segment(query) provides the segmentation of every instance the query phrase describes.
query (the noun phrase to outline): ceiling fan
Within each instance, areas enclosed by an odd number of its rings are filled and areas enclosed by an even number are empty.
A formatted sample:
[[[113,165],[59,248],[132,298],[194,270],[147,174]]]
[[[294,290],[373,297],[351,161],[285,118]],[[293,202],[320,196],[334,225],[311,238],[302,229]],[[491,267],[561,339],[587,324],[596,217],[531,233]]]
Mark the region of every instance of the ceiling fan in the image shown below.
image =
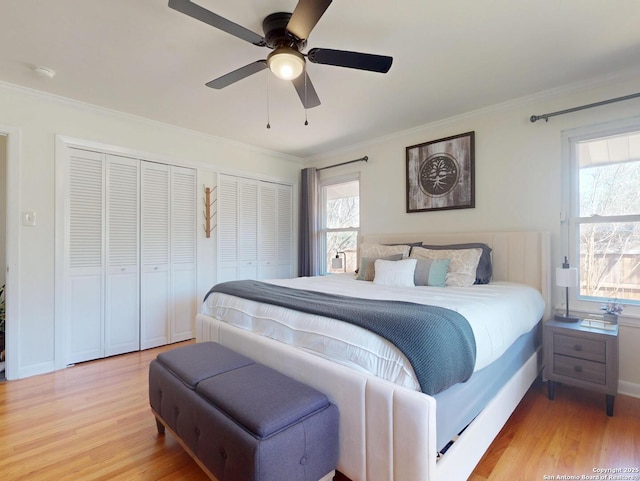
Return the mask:
[[[307,46],[307,38],[333,0],[300,0],[292,13],[280,12],[268,15],[263,21],[264,37],[216,14],[189,0],[169,0],[169,7],[255,45],[272,49],[266,59],[256,61],[208,82],[206,86],[217,89],[221,89],[258,72],[268,68],[278,77],[287,80],[291,80],[305,108],[309,109],[320,105],[320,101],[305,68],[307,58],[312,63],[338,66],[382,73],[388,72],[393,61],[393,57],[348,51],[318,48],[313,48],[305,54],[301,52]]]

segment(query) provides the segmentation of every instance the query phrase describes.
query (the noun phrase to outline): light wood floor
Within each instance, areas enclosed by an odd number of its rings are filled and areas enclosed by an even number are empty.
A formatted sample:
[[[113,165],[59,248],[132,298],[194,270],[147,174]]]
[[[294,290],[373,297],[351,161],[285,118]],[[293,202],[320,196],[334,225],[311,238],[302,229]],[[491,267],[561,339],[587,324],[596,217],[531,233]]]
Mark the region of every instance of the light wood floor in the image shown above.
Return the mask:
[[[605,416],[605,395],[557,384],[554,401],[548,401],[546,385],[538,380],[530,389],[470,477],[469,481],[500,480],[541,480],[562,475],[591,476],[595,475],[594,468],[629,468],[640,469],[640,399],[620,395],[616,397],[614,417]],[[640,472],[636,472],[628,479],[640,479]]]
[[[116,480],[207,480],[204,475],[171,435],[157,436],[155,422],[148,405],[147,378],[149,361],[169,346],[87,363],[49,374],[0,383],[0,481],[19,480],[39,481]],[[616,399],[615,416],[609,419],[604,412],[604,396],[558,385],[555,401],[547,401],[543,383],[536,382],[472,475],[471,481],[498,480],[542,480],[544,475],[590,475],[595,467],[640,467],[640,399],[620,396]],[[338,475],[335,481],[347,479]]]

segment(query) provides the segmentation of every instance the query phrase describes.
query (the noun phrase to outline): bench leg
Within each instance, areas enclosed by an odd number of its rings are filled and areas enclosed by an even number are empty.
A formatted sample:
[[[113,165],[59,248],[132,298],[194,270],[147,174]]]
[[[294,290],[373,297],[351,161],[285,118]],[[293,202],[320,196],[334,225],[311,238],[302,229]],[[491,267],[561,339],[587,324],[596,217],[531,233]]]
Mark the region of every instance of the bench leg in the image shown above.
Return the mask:
[[[165,427],[163,423],[156,417],[156,421],[157,429],[159,435],[164,435],[165,431]]]

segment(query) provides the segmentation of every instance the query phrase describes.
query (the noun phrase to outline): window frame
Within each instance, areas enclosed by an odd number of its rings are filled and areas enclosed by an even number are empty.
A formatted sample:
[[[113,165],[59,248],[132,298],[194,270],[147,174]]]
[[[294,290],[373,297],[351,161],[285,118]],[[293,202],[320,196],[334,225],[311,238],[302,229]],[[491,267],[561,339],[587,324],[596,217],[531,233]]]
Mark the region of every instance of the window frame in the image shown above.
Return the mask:
[[[590,222],[585,222],[585,218],[580,217],[579,180],[580,171],[578,153],[578,146],[580,142],[640,131],[640,116],[592,125],[564,131],[562,135],[561,208],[560,220],[561,228],[561,258],[567,255],[571,266],[579,268],[580,225],[585,224],[620,222],[640,222],[640,214],[605,216],[596,219],[588,218]],[[611,299],[597,298],[589,298],[579,295],[579,289],[570,289],[570,309],[580,314],[601,313],[600,307],[602,303]],[[640,326],[640,301],[617,301],[624,305],[623,318],[635,319],[634,324]],[[561,262],[556,262],[554,268],[559,266]]]
[[[360,224],[356,227],[342,228],[327,228],[327,203],[326,188],[331,186],[358,181],[358,198],[361,199],[361,181],[359,172],[341,175],[329,177],[320,179],[318,184],[319,190],[318,200],[320,205],[318,206],[319,218],[319,227],[318,238],[319,256],[322,261],[319,271],[321,275],[328,275],[325,260],[328,254],[327,249],[327,234],[333,232],[355,232],[356,236],[356,250],[357,252],[360,236]],[[361,217],[361,211],[359,211],[359,220]]]

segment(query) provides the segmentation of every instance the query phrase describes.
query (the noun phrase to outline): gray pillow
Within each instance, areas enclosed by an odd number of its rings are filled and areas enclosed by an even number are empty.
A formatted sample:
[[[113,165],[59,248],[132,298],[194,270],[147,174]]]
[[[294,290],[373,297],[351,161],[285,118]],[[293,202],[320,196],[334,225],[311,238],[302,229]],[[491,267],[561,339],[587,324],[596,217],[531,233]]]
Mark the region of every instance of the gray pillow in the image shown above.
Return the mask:
[[[482,252],[476,271],[476,278],[474,284],[487,284],[490,282],[492,275],[491,253],[492,249],[487,245],[483,243],[466,243],[464,244],[442,245],[423,245],[422,247],[435,250],[452,249],[460,249],[481,248]]]
[[[406,245],[410,247],[409,254],[410,257],[411,249],[414,247],[418,247],[422,246],[423,242],[421,241],[415,241],[417,242],[402,243],[382,244],[388,246]]]
[[[412,242],[392,243],[386,243],[381,245],[384,245],[389,246],[406,245],[412,247],[422,246],[423,242],[421,241],[415,241],[417,242]]]
[[[378,259],[396,261],[403,259],[402,253],[388,256],[376,258],[372,257],[363,257],[361,261],[361,267],[360,265],[359,273],[356,279],[358,280],[373,281],[375,277],[375,260]]]

